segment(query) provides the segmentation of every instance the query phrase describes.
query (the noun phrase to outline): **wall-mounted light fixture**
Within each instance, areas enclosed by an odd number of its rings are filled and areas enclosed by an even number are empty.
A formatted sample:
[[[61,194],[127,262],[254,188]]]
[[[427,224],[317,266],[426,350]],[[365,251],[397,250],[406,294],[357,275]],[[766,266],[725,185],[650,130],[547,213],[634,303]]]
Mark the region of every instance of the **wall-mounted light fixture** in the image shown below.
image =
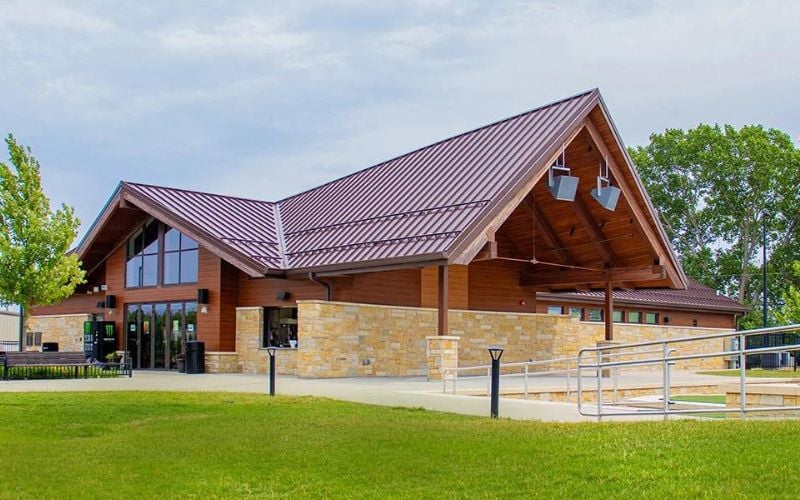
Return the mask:
[[[599,167],[599,172],[597,178],[597,187],[591,191],[592,197],[604,208],[610,211],[614,211],[620,195],[621,191],[618,187],[612,186],[609,175],[607,159],[606,158],[605,167],[605,175],[603,175],[603,169],[601,164]]]

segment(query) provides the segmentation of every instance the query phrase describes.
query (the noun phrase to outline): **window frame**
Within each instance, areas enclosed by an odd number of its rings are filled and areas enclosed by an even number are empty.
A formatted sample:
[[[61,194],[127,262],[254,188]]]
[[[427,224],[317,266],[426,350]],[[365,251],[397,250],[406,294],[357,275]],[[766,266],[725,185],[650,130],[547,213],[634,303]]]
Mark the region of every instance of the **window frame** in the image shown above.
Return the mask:
[[[642,315],[641,311],[633,311],[629,310],[628,312],[627,310],[627,322],[630,323],[637,324],[641,324],[642,322]],[[638,319],[635,321],[631,319],[631,315],[634,315],[632,314],[638,315]]]
[[[651,325],[658,325],[659,323],[659,315],[657,312],[651,311],[646,311],[644,314],[644,324]],[[652,322],[648,321],[648,315],[652,315],[654,319]]]
[[[299,345],[298,312],[298,307],[296,306],[267,306],[263,307],[263,313],[262,332],[259,349],[264,350],[270,348],[292,350],[297,350]],[[288,332],[286,340],[289,345],[272,345],[270,331],[272,330],[271,325],[272,321],[271,312],[276,311],[281,312],[282,311],[293,310],[292,317],[287,318],[290,322],[285,325],[294,325],[293,332]],[[291,345],[292,340],[294,340],[294,346]],[[282,319],[279,316],[279,321]]]
[[[604,320],[604,310],[601,308],[589,308],[588,311],[587,317],[587,321],[592,322],[603,322]],[[599,319],[592,319],[592,312],[596,310],[599,314]]]
[[[199,283],[200,255],[200,245],[195,239],[185,234],[181,231],[153,218],[149,218],[130,234],[125,241],[125,253],[123,282],[125,290],[134,290],[163,287],[195,285]],[[144,233],[149,223],[155,223],[157,227],[157,248],[156,253],[144,253],[144,237],[142,243],[142,253],[132,256],[130,254],[131,240]],[[181,281],[182,277],[181,265],[183,258],[183,253],[189,253],[195,251],[197,264],[194,281]],[[165,280],[165,265],[166,255],[178,253],[178,282],[168,283]],[[156,277],[155,284],[144,285],[144,258],[156,256]],[[140,273],[138,285],[129,285],[128,279],[129,273],[129,264],[134,258],[140,261]],[[167,228],[176,230],[179,236],[177,250],[166,251],[166,245],[165,236]],[[194,247],[182,248],[184,237],[194,242]]]
[[[581,307],[569,307],[568,310],[568,314],[570,317],[577,318],[581,321],[585,320],[584,319],[584,314],[585,308]],[[573,311],[577,311],[578,313],[577,315],[573,314]]]
[[[548,305],[546,310],[546,314],[549,315],[563,315],[564,313],[564,307],[562,306],[552,305]]]
[[[614,309],[612,312],[612,322],[615,323],[624,323],[625,321],[625,310],[621,309],[617,310],[618,309]]]

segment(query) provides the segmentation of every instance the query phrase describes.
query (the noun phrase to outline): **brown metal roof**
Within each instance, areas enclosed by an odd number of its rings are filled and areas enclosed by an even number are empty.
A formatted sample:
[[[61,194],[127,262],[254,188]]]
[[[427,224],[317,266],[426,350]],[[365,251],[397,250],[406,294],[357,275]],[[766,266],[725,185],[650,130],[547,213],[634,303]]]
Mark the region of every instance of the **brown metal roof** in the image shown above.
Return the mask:
[[[712,310],[740,313],[747,313],[747,307],[732,299],[690,278],[687,278],[687,288],[683,290],[679,289],[654,289],[614,290],[613,295],[614,301],[626,304],[646,305],[669,308]],[[588,301],[602,303],[604,299],[604,291],[580,291],[576,292],[560,292],[540,293],[537,297],[545,301],[558,301],[562,302],[577,301]]]
[[[595,89],[441,141],[274,203],[235,197],[133,183],[122,183],[112,198],[124,196],[139,207],[169,218],[193,231],[210,247],[252,275],[290,271],[358,270],[377,265],[440,262],[449,258],[450,252],[460,253],[463,247],[497,210],[506,205],[509,194],[519,189],[521,181],[547,169],[547,163],[571,131],[575,131],[594,108],[602,103],[599,92]],[[83,257],[97,231],[95,226],[108,219],[102,213],[78,248]],[[115,205],[111,200],[103,211],[114,211]]]

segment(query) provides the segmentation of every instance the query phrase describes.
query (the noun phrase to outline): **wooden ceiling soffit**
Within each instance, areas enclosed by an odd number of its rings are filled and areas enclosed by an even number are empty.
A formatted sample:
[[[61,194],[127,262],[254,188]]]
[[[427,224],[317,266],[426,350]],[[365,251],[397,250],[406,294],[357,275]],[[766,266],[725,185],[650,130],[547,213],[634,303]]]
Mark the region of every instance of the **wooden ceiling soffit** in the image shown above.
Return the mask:
[[[563,136],[563,140],[553,141],[550,156],[543,162],[532,165],[538,171],[528,178],[519,181],[520,185],[516,186],[508,199],[503,201],[502,205],[497,205],[493,211],[486,216],[490,219],[479,220],[475,224],[484,227],[499,228],[524,199],[533,189],[543,176],[547,174],[548,167],[554,163],[561,154],[562,144],[570,144],[585,127],[585,117],[597,103],[593,103],[586,111],[586,115],[573,126],[569,133]],[[472,241],[464,240],[464,244],[458,243],[452,251],[452,255],[449,259],[450,263],[464,265],[469,264],[489,240],[485,231],[481,231],[478,235],[474,236]],[[464,232],[464,237],[468,238],[470,233],[474,234],[475,228],[473,227]]]
[[[608,149],[599,131],[588,116],[584,123],[584,125],[599,153],[608,160],[608,166],[633,216],[634,223],[639,231],[646,238],[659,262],[660,263],[675,262],[672,258],[671,247],[663,248],[669,244],[664,237],[660,237],[649,223],[645,213],[636,198],[635,192],[627,181],[621,169]],[[671,280],[679,284],[683,281],[678,270],[671,264],[667,269]],[[654,219],[658,225],[657,215],[652,214]],[[605,111],[601,105],[600,109],[605,117]],[[606,117],[607,121],[611,124],[610,120]]]
[[[615,283],[656,281],[666,279],[667,275],[664,266],[660,265],[653,266],[613,268],[603,271],[572,269],[558,271],[530,272],[523,273],[520,277],[520,286],[545,287],[559,286],[576,287],[593,283],[604,283],[608,282]]]
[[[522,204],[528,214],[531,218],[534,224],[539,230],[547,245],[549,250],[553,252],[559,262],[563,264],[572,266],[576,263],[563,248],[554,231],[544,216],[540,208],[531,202],[529,197],[525,197]]]
[[[616,261],[616,255],[604,234],[599,226],[592,216],[588,208],[580,195],[577,195],[574,201],[570,204],[580,223],[591,239],[591,242],[599,253],[602,260],[612,267]]]

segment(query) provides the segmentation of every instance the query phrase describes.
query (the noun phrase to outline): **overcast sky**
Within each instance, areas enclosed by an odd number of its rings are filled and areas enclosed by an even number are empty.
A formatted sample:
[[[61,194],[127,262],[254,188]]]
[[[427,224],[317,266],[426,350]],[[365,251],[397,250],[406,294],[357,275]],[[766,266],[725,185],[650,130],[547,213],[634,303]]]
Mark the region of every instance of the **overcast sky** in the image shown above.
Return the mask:
[[[800,29],[800,2],[792,0],[760,2],[714,1],[667,1],[530,2],[421,0],[416,2],[342,1],[267,2],[263,1],[0,1],[0,130],[31,146],[42,163],[45,187],[54,202],[74,205],[86,228],[121,179],[275,200],[446,137],[593,87],[599,87],[627,145],[645,144],[650,133],[670,127],[689,128],[701,123],[761,124],[782,129],[800,140]]]

